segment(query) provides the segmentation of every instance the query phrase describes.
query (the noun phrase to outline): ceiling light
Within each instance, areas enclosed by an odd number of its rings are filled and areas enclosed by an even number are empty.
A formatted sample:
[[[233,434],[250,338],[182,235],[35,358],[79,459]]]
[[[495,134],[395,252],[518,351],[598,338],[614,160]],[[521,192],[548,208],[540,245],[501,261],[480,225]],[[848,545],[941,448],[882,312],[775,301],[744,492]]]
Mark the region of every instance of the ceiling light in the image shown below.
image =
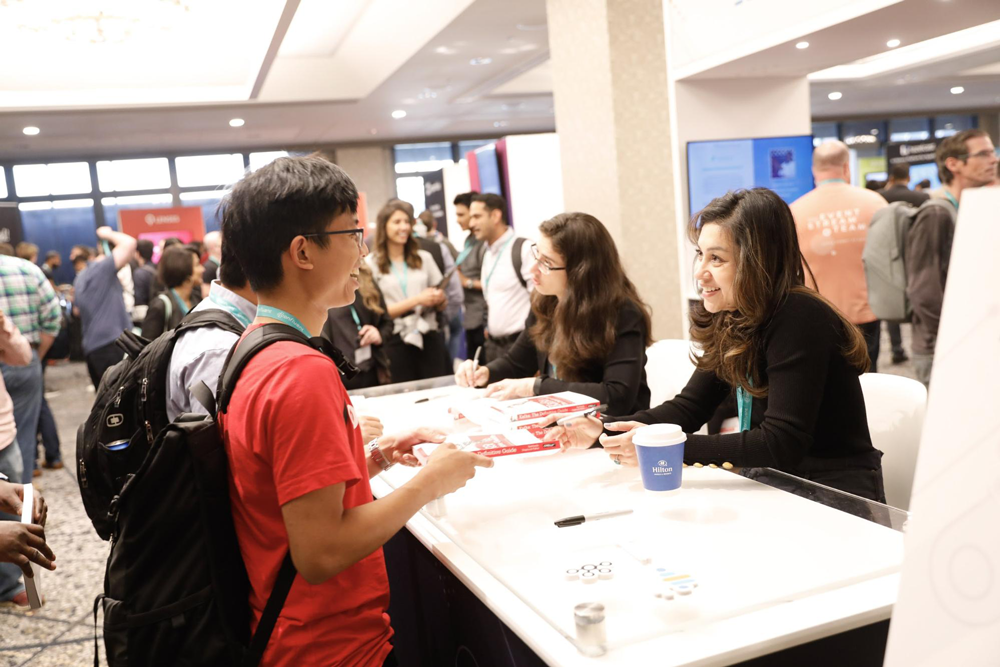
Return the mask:
[[[245,122],[243,118],[234,118],[229,121],[230,127],[236,128],[244,126]]]
[[[401,119],[407,116],[407,112],[401,109],[397,109],[392,112],[391,116],[395,119]]]
[[[878,136],[879,131],[877,128],[873,128],[870,132],[870,134]]]
[[[894,48],[899,46],[901,42],[899,39],[892,39],[888,41],[887,40],[886,46],[889,48]]]
[[[369,134],[374,135],[376,135],[378,131],[377,128],[372,128],[369,130]]]
[[[33,126],[29,126],[22,129],[24,135],[30,136],[34,136],[40,134],[40,128]]]
[[[840,92],[836,92],[836,91],[828,94],[828,99],[832,101],[834,101],[838,100],[842,98],[842,93]]]
[[[795,46],[796,48],[801,50],[806,49],[810,46],[809,42],[805,41],[799,41]]]
[[[547,27],[547,23],[533,24],[522,24],[520,23],[516,25],[516,29],[523,31],[532,32],[545,30]]]
[[[441,55],[452,55],[458,52],[458,49],[452,47],[446,46],[439,46],[434,49],[434,52]]]
[[[964,93],[965,91],[964,87],[960,86],[955,86],[950,89],[950,92],[955,95],[958,95]]]
[[[492,124],[496,128],[508,127],[508,123],[505,121],[497,121]]]
[[[470,60],[470,65],[474,66],[485,65],[492,63],[492,58],[488,57],[477,57]]]

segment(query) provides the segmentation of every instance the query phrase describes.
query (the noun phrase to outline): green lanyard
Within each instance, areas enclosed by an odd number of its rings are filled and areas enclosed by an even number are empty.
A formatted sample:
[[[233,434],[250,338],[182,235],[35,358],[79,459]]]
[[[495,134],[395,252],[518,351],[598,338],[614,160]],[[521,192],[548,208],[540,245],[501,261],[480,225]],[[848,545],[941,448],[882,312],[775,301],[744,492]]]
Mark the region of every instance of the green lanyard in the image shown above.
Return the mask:
[[[489,283],[496,269],[500,262],[503,252],[514,239],[513,234],[504,245],[500,249],[496,257],[496,260],[484,283],[484,296],[488,289]]]
[[[299,319],[287,312],[278,308],[261,304],[257,306],[256,317],[263,317],[277,320],[296,329],[308,338],[312,338],[312,334]]]
[[[184,301],[172,287],[170,291],[174,296],[181,311],[184,316],[189,312],[189,308]]]
[[[251,319],[237,307],[233,304],[220,298],[215,294],[210,294],[209,299],[210,301],[229,313],[246,328],[251,324]]]
[[[455,260],[456,266],[460,266],[471,252],[475,245],[475,238],[470,234],[466,240],[464,249]]]
[[[817,185],[823,185],[829,183],[842,183],[846,184],[847,182],[846,180],[839,178],[832,178],[830,179],[825,179],[818,182]]]
[[[358,314],[353,304],[352,306],[351,304],[350,309],[353,318],[356,324],[358,331],[360,332],[362,328],[362,325]]]
[[[392,272],[395,276],[400,286],[405,299],[408,297],[408,266],[404,259],[403,266],[403,274],[401,278],[396,269],[396,262],[390,262],[390,267]]]
[[[739,427],[741,432],[751,430],[752,395],[745,391],[742,386],[737,386],[737,400]]]
[[[959,202],[951,193],[944,189],[944,193],[947,199],[950,201],[957,211],[959,207]]]

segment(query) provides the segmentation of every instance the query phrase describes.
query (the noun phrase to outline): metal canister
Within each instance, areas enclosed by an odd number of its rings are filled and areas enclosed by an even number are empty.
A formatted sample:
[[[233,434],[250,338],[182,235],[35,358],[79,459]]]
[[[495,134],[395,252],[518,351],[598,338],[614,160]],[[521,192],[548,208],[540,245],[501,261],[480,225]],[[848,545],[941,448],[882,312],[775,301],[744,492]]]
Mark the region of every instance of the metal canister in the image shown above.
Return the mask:
[[[574,607],[574,615],[578,648],[584,654],[593,657],[603,655],[606,651],[605,608],[603,604],[595,602],[580,603]]]

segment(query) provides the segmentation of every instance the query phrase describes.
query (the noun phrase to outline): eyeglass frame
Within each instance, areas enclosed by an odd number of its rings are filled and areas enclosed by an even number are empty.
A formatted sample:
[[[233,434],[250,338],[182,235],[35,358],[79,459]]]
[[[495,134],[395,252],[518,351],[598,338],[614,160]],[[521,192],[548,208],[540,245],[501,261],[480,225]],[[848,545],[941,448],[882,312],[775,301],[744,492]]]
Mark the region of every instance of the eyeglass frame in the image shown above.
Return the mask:
[[[340,235],[345,234],[356,234],[356,238],[358,249],[362,249],[364,242],[364,228],[359,227],[346,230],[329,231],[305,234],[301,235],[305,238],[324,236]]]
[[[567,270],[567,267],[554,267],[542,261],[542,256],[536,244],[532,243],[530,247],[531,254],[540,268],[540,270],[543,274],[548,275],[553,271],[563,271]]]
[[[971,158],[984,158],[997,157],[995,152],[988,149],[985,149],[976,153],[966,153],[959,157],[965,161]]]

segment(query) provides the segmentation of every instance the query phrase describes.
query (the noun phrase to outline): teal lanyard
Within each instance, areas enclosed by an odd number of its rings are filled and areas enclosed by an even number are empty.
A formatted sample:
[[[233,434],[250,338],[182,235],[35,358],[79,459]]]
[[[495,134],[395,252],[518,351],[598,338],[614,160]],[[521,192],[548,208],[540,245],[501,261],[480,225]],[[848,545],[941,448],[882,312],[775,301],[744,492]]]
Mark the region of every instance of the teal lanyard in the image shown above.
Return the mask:
[[[496,257],[495,262],[484,283],[484,296],[488,289],[489,283],[497,267],[500,263],[500,260],[504,251],[510,243],[514,240],[513,234],[504,245],[500,249]]]
[[[821,185],[829,183],[842,183],[846,184],[847,182],[846,180],[839,178],[833,178],[831,179],[825,179],[818,182],[817,185]]]
[[[950,201],[957,211],[959,207],[959,201],[949,192],[945,189],[944,193],[947,199]]]
[[[552,371],[552,378],[558,380],[557,368],[556,364],[550,362],[550,364]]]
[[[745,391],[741,385],[737,389],[737,400],[739,427],[741,432],[751,430],[752,395]]]
[[[252,320],[237,307],[233,304],[220,298],[214,294],[210,294],[209,300],[232,315],[237,321],[245,327],[249,326]]]
[[[296,329],[308,338],[312,338],[312,334],[298,318],[283,310],[270,306],[262,304],[258,305],[256,313],[257,317],[263,317],[277,320]]]
[[[353,318],[356,324],[358,331],[360,332],[362,328],[362,325],[358,314],[354,306],[351,304],[350,309]]]
[[[408,266],[404,259],[403,266],[403,274],[401,278],[396,269],[396,262],[390,262],[390,267],[392,272],[395,276],[403,292],[404,298],[408,298]]]
[[[186,315],[190,309],[188,307],[175,290],[176,289],[171,288],[170,291],[176,300],[177,304],[183,315]]]
[[[466,240],[465,247],[455,260],[456,266],[460,266],[468,256],[471,252],[475,245],[475,241],[471,234]]]

